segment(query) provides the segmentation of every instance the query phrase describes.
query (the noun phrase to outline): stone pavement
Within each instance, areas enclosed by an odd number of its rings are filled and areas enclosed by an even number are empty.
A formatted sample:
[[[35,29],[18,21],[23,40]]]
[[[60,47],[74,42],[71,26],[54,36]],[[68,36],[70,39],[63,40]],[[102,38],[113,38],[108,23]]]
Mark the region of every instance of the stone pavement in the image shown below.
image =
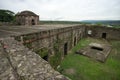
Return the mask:
[[[20,35],[25,34],[33,33],[42,31],[47,30],[55,29],[69,27],[73,27],[77,25],[77,24],[72,25],[71,23],[71,25],[67,24],[62,24],[64,25],[60,24],[55,24],[57,25],[41,25],[27,26],[0,26],[0,38],[4,38],[7,37]]]

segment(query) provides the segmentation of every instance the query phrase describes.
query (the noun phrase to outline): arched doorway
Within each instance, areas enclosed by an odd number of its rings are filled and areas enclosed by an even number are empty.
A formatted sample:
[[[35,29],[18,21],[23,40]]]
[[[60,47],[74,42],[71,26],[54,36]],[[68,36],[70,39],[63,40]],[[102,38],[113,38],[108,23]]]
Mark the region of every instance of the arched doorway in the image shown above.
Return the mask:
[[[35,20],[33,18],[31,22],[33,26],[34,24],[35,26]]]

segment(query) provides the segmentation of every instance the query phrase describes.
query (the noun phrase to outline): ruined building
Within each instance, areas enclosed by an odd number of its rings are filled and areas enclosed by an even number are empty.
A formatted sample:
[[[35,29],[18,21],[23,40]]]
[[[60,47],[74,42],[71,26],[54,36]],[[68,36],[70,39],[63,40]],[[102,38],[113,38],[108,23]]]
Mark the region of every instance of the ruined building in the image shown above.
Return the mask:
[[[62,60],[68,53],[81,39],[89,36],[93,38],[101,38],[109,40],[120,40],[120,29],[116,29],[108,27],[103,26],[83,25],[73,25],[69,24],[71,25],[41,25],[28,28],[30,27],[19,26],[21,27],[15,26],[1,26],[0,28],[3,32],[0,33],[3,35],[0,35],[0,64],[3,64],[1,65],[0,66],[0,79],[3,80],[71,80],[65,76],[62,75],[58,72],[53,69],[53,68],[57,68],[59,64],[60,64]],[[95,47],[94,48],[93,44],[91,48],[97,49],[101,49],[105,50],[108,48],[103,49],[103,48]],[[102,50],[99,50],[99,52],[102,52]]]
[[[89,37],[102,39],[111,40],[120,40],[120,29],[113,28],[105,26],[92,25],[74,24],[60,24],[48,25],[43,24],[45,25],[40,25],[32,27],[18,26],[1,26],[0,29],[1,30],[0,34],[0,65],[1,63],[0,67],[0,80],[72,80],[67,77],[54,70],[53,68],[55,68],[55,69],[59,67],[59,65],[63,59],[76,44],[83,38]],[[39,18],[39,16],[29,11],[24,11],[16,15],[16,19],[19,25],[34,25],[38,24]],[[108,45],[107,49],[105,44],[103,47],[95,46],[93,45],[96,45],[92,43],[87,49],[94,50],[94,51],[98,50],[100,53],[106,51],[109,47]],[[88,57],[90,55],[87,51],[86,54],[88,53]],[[104,57],[104,54],[102,53],[103,55],[99,55]],[[98,55],[94,56],[97,57],[97,56]]]
[[[39,16],[34,13],[30,11],[23,11],[17,14],[16,15],[16,21],[18,25],[37,25],[39,22]]]

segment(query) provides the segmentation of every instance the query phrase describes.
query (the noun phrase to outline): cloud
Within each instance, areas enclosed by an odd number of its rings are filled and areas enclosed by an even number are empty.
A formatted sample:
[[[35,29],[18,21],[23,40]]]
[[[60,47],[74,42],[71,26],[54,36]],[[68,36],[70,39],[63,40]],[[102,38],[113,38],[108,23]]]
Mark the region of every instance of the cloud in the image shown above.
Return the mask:
[[[1,0],[0,7],[2,9],[8,9],[14,11],[16,13],[20,11],[26,10],[30,10],[38,14],[39,16],[40,14],[40,18],[46,20],[44,19],[51,20],[79,20],[94,19],[98,20],[99,19],[120,19],[120,4],[119,6],[120,0],[3,0],[2,2]]]

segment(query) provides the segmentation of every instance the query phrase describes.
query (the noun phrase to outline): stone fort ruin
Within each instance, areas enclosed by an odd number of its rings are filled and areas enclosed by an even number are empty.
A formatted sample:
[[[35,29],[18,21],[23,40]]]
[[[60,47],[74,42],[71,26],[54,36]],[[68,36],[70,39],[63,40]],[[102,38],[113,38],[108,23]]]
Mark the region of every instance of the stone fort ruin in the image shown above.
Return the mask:
[[[61,25],[63,24],[51,25],[40,25],[36,26],[32,25],[31,20],[32,22],[33,17],[30,17],[28,20],[30,25],[29,27],[21,26],[0,26],[0,31],[1,29],[0,36],[0,64],[3,64],[1,65],[0,66],[0,79],[5,80],[30,80],[70,80],[70,79],[62,75],[58,72],[53,69],[54,68],[55,68],[59,65],[61,61],[76,44],[83,38],[88,37],[97,38],[101,38],[109,40],[112,39],[116,40],[120,40],[120,29],[111,28],[106,26],[91,25],[71,24]],[[28,22],[22,22],[25,24]],[[24,19],[26,18],[23,15]]]
[[[39,21],[39,16],[34,13],[30,11],[23,11],[21,12],[16,14],[16,21],[18,25],[38,25]]]

